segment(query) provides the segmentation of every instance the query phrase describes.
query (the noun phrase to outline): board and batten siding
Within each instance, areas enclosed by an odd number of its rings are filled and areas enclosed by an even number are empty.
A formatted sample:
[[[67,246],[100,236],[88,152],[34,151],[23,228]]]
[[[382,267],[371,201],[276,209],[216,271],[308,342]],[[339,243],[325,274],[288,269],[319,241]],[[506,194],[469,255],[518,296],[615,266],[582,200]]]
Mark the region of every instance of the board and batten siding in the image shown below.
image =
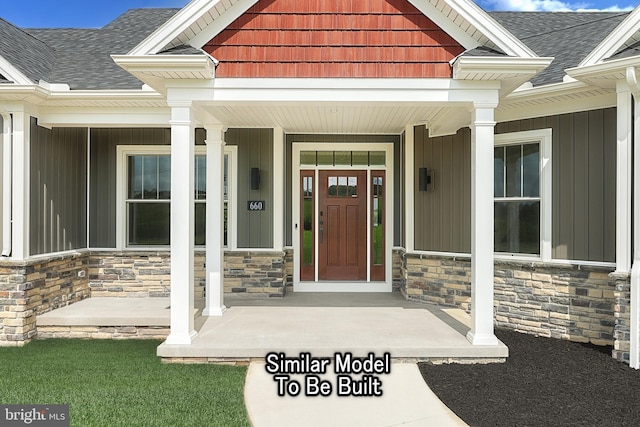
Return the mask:
[[[234,145],[238,147],[237,172],[236,180],[237,190],[237,216],[236,220],[237,234],[237,248],[246,249],[272,248],[274,240],[274,216],[274,190],[273,186],[274,176],[274,146],[274,130],[270,128],[264,129],[242,129],[232,128],[227,130],[225,140],[227,145]],[[258,190],[250,190],[250,178],[251,168],[260,168],[260,184]],[[265,201],[265,207],[264,211],[248,211],[248,201]]]
[[[394,246],[401,246],[403,242],[403,232],[402,225],[403,212],[402,185],[403,167],[401,135],[333,134],[286,134],[285,139],[285,189],[286,193],[285,202],[285,242],[286,246],[292,246],[292,217],[293,213],[292,174],[292,161],[293,143],[318,143],[318,150],[321,150],[321,144],[335,144],[339,143],[356,144],[389,143],[394,144],[394,161],[393,170],[388,169],[389,173],[393,173],[394,179]],[[346,146],[345,150],[350,149]]]
[[[466,128],[460,130],[454,135],[429,138],[428,129],[423,125],[414,128],[414,180],[415,184],[414,201],[414,218],[415,250],[460,253],[469,253],[471,233],[471,169],[470,130]],[[427,167],[431,182],[426,191],[419,191],[419,169]]]
[[[89,247],[94,248],[116,248],[116,215],[117,179],[116,175],[117,163],[117,145],[169,145],[171,140],[171,133],[169,128],[96,128],[91,130],[90,155],[90,216]]]
[[[495,132],[499,134],[551,128],[552,134],[552,258],[561,260],[615,262],[616,120],[616,108],[583,112],[501,123],[496,125]],[[453,136],[429,138],[425,127],[415,127],[415,246],[417,250],[470,253],[470,131],[464,128]],[[418,190],[418,167],[431,168],[432,183],[426,193]]]
[[[87,248],[86,230],[87,194],[86,188],[87,184],[87,128],[60,128],[48,129],[38,126],[36,118],[32,118],[30,128],[31,141],[30,152],[30,254],[35,255]]]
[[[598,110],[501,123],[496,126],[496,133],[505,133],[548,128],[552,129],[553,194],[552,199],[552,233],[553,259],[561,259],[606,262],[615,262],[616,148],[616,108]]]

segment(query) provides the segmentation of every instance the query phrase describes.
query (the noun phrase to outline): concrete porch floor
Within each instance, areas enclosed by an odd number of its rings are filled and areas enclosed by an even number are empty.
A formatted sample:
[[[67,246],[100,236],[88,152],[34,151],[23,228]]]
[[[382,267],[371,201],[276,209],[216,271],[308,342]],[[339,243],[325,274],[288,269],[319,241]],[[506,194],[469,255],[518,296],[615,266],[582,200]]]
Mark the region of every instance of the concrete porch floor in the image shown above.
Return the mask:
[[[268,352],[283,352],[289,357],[308,351],[315,357],[328,357],[337,352],[349,352],[361,357],[373,351],[377,356],[388,351],[394,359],[431,360],[494,361],[508,356],[508,348],[501,343],[496,346],[473,346],[465,339],[471,317],[461,310],[408,301],[396,293],[288,293],[283,299],[250,299],[231,296],[224,298],[228,310],[220,317],[201,317],[199,308],[195,311],[198,334],[190,346],[161,344],[158,348],[158,356],[169,359],[198,359],[202,361],[263,359]],[[91,298],[37,317],[37,326],[170,326],[169,298]],[[201,309],[203,301],[196,301],[196,306]]]
[[[221,317],[200,317],[198,334],[189,346],[161,344],[157,354],[163,358],[234,359],[260,359],[270,352],[283,352],[289,357],[308,351],[314,357],[331,357],[337,352],[350,352],[360,357],[372,352],[378,355],[388,351],[394,359],[421,360],[494,361],[508,357],[508,348],[503,344],[492,346],[472,346],[466,339],[470,318],[464,311],[407,301],[397,293],[288,293],[283,299],[246,299],[235,297],[224,298],[228,309]]]

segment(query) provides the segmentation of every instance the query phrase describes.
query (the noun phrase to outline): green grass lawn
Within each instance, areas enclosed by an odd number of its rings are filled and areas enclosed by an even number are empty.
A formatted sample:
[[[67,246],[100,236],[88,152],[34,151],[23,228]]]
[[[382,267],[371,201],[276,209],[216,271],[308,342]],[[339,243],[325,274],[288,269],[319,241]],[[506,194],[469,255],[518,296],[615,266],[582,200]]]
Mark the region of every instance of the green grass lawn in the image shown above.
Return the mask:
[[[247,368],[231,366],[163,364],[155,354],[160,341],[62,340],[35,341],[22,348],[0,348],[0,404],[70,404],[71,426],[249,426],[242,395]]]

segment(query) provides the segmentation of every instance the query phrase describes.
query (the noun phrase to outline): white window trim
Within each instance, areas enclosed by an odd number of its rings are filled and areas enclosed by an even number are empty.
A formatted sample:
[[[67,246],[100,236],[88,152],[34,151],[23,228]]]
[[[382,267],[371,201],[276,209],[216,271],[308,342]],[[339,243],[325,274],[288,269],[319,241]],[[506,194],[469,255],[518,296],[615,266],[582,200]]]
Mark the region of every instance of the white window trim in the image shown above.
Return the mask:
[[[169,249],[170,245],[154,246],[145,246],[139,245],[127,246],[127,214],[126,210],[127,184],[127,157],[134,155],[171,155],[171,145],[121,145],[117,147],[116,181],[116,250],[145,251],[151,250],[164,251]],[[237,146],[225,146],[224,154],[229,156],[228,166],[229,182],[228,195],[229,199],[228,222],[228,245],[227,249],[235,248],[237,234],[235,225],[237,198],[236,184],[237,156]],[[206,156],[206,146],[196,146],[195,155]],[[196,249],[201,249],[205,246],[197,246]]]
[[[518,145],[529,143],[539,143],[540,151],[539,171],[540,185],[540,255],[514,254],[511,255],[503,252],[497,252],[493,255],[499,259],[529,259],[540,260],[547,262],[552,261],[552,161],[551,157],[552,153],[552,128],[500,134],[495,135],[495,146]],[[514,198],[514,200],[525,200],[530,198]],[[494,198],[494,200],[500,200],[504,198]]]

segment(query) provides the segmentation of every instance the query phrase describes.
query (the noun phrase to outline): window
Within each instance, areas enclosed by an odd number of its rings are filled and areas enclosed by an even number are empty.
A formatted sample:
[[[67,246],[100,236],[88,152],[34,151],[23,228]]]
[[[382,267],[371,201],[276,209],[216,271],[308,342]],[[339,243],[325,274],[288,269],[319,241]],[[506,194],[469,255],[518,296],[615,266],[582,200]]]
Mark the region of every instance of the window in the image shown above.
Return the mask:
[[[534,255],[546,259],[550,259],[550,159],[551,129],[540,131],[520,132],[509,134],[497,135],[494,154],[494,252],[523,255]]]
[[[122,171],[117,174],[121,181],[119,187],[124,189],[123,205],[118,211],[119,248],[126,247],[147,247],[168,246],[170,242],[171,163],[169,146],[119,146],[118,150],[121,161],[118,166]],[[203,147],[197,147],[194,161],[195,187],[194,198],[195,246],[204,246],[206,242],[206,155]],[[229,226],[232,194],[231,181],[231,173],[236,169],[232,166],[235,159],[235,147],[225,148],[224,165],[224,245],[228,246],[232,237]]]

